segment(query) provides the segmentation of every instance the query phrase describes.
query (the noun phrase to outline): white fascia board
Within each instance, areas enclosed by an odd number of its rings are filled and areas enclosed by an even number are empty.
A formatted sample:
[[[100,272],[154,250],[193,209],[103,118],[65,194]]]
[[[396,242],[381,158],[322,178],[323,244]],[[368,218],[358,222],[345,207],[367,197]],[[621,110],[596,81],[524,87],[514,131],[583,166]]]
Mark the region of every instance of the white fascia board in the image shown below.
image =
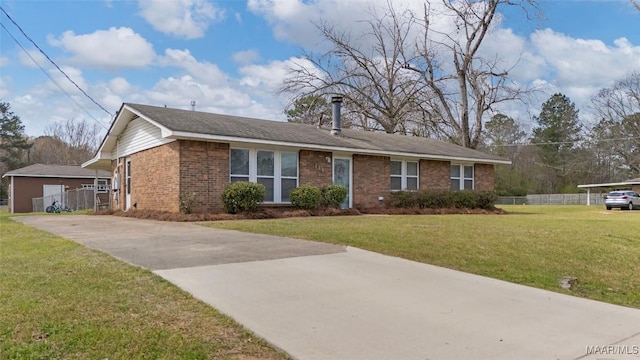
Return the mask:
[[[592,184],[587,184],[577,185],[578,188],[584,188],[603,187],[620,186],[631,185],[635,185],[640,184],[640,182],[619,182],[617,183],[612,183]]]
[[[22,177],[43,178],[50,178],[81,179],[94,179],[95,177],[94,175],[80,176],[58,175],[45,175],[23,174],[12,174],[9,176],[16,177]],[[109,178],[111,177],[107,176],[98,176],[98,178],[110,179]]]
[[[174,139],[219,141],[220,142],[231,142],[291,147],[306,149],[364,154],[377,155],[383,155],[435,160],[457,161],[478,163],[491,164],[501,164],[510,165],[512,161],[506,160],[494,160],[478,158],[472,158],[437,155],[376,150],[353,148],[330,146],[302,143],[295,143],[258,139],[244,138],[184,132],[174,132],[167,129],[167,133],[162,132],[163,137]]]

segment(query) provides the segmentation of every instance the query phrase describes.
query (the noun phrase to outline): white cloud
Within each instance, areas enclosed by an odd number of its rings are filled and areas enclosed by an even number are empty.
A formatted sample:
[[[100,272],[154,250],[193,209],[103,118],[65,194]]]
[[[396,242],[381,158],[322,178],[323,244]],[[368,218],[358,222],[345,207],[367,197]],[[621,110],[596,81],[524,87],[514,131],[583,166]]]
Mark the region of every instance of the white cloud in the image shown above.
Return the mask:
[[[1,77],[0,78],[0,98],[3,98],[7,96],[10,92],[9,84],[8,83],[10,79],[9,77],[3,76]]]
[[[288,68],[295,64],[296,59],[292,59],[285,61],[273,61],[266,65],[251,65],[245,66],[239,69],[239,72],[244,75],[240,82],[241,85],[251,88],[260,88],[266,91],[271,91],[275,92],[280,85],[287,74]]]
[[[217,65],[207,62],[200,62],[191,54],[189,50],[166,49],[164,56],[160,57],[158,63],[163,66],[171,66],[181,68],[194,78],[211,85],[219,84],[217,85],[225,84],[227,80],[227,75],[219,69]]]
[[[6,66],[10,64],[11,64],[11,62],[9,58],[5,56],[0,56],[0,67]]]
[[[53,94],[59,94],[61,89],[68,94],[76,95],[81,93],[75,85],[64,75],[57,70],[52,68],[50,72],[51,77],[53,78],[58,86],[50,82],[47,83],[49,91]],[[86,91],[88,90],[88,85],[82,74],[80,69],[68,66],[61,66],[61,68],[69,78],[81,88]]]
[[[179,78],[170,77],[159,80],[154,86],[146,95],[153,104],[160,105],[165,105],[173,107],[184,107],[189,106],[192,100],[196,101],[198,109],[204,111],[203,108],[217,109],[219,113],[221,109],[225,109],[245,107],[251,105],[251,98],[246,94],[229,87],[223,87],[211,86],[197,81],[190,76],[186,75]]]
[[[232,56],[233,61],[240,64],[248,64],[253,63],[259,60],[260,56],[257,50],[253,49],[248,49],[250,50],[241,51],[234,53]]]
[[[585,117],[589,118],[590,99],[599,89],[610,86],[616,81],[624,78],[633,71],[640,71],[640,46],[634,46],[625,38],[615,40],[612,46],[596,39],[576,39],[549,29],[534,32],[531,36],[531,52],[540,60],[544,62],[544,68],[539,78],[549,82],[548,91],[548,96],[552,95],[551,91],[560,92],[570,97]]]
[[[218,21],[224,19],[224,11],[215,7],[213,4],[205,0],[140,0],[139,5],[141,12],[141,16],[146,20],[157,30],[163,33],[169,34],[188,39],[193,39],[203,37],[206,31],[212,22]]]
[[[288,75],[291,68],[303,68],[307,69],[311,72],[316,72],[318,76],[322,75],[314,66],[311,62],[303,58],[293,57],[283,61],[273,61],[265,65],[250,65],[239,68],[239,72],[244,76],[240,80],[240,84],[248,91],[262,97],[275,97],[283,81]],[[286,99],[280,99],[281,103]]]
[[[131,29],[126,27],[117,28],[113,27],[108,30],[98,30],[91,34],[77,35],[72,31],[66,31],[58,38],[50,38],[49,42],[55,46],[61,46],[72,54],[72,64],[111,70],[122,68],[140,68],[149,65],[154,58],[153,45]]]
[[[127,80],[121,77],[117,77],[112,79],[111,79],[108,86],[110,90],[114,92],[115,94],[119,94],[123,95],[128,93],[131,88],[131,86]]]
[[[536,51],[546,62],[549,68],[549,74],[553,77],[555,82],[567,86],[593,85],[600,86],[609,86],[615,79],[619,79],[625,76],[631,71],[640,67],[640,46],[632,46],[627,39],[619,39],[614,42],[615,46],[609,46],[600,40],[588,39],[576,39],[546,28],[531,35],[531,40]]]
[[[32,68],[37,68],[39,65],[46,68],[49,64],[49,62],[46,58],[42,53],[35,49],[29,49],[26,54],[25,51],[20,51],[18,54],[19,61],[21,65]]]

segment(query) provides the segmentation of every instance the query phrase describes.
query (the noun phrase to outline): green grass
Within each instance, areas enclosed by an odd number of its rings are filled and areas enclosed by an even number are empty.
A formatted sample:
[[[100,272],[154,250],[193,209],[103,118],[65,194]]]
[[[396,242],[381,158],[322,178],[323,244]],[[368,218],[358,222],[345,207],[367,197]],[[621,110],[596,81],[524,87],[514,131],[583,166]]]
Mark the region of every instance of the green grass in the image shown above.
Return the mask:
[[[255,359],[281,359],[287,356],[275,350],[245,330],[232,320],[149,271],[125,264],[111,257],[84,247],[73,242],[10,220],[4,211],[0,216],[0,359]]]
[[[453,215],[375,216],[298,218],[270,220],[226,221],[207,223],[212,227],[292,237],[352,246],[377,252],[526,285],[632,307],[640,308],[640,217],[640,211],[606,211],[600,207],[572,206],[503,206],[509,215]],[[560,288],[559,279],[564,276],[576,276],[579,284],[570,291]]]

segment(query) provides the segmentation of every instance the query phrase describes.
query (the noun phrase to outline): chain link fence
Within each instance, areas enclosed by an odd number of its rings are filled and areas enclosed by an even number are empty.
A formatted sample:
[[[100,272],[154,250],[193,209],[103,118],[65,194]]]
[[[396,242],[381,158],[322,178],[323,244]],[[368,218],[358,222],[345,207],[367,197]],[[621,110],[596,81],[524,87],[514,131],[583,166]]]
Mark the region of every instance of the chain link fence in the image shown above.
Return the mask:
[[[109,207],[110,195],[102,192],[96,194],[92,188],[82,188],[63,192],[62,197],[58,194],[32,199],[32,212],[44,212],[47,207],[53,204],[54,201],[58,201],[62,210],[68,209],[72,211],[88,210],[92,210],[96,208],[96,199],[97,199],[99,207]]]
[[[604,197],[607,193],[592,193],[588,195],[585,193],[583,194],[534,194],[525,196],[513,197],[499,197],[496,204],[509,205],[587,205],[587,199],[590,198],[589,201],[591,205],[604,205]]]

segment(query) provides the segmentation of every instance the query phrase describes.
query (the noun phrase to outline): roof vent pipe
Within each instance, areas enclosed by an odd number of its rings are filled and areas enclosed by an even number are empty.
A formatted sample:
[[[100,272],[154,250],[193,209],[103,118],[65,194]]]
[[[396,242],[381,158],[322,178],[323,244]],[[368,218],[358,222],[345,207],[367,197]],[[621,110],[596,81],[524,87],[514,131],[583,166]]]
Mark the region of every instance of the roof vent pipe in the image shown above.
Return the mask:
[[[332,124],[331,135],[339,135],[341,131],[341,104],[343,100],[343,96],[334,96],[331,98],[332,106]]]

